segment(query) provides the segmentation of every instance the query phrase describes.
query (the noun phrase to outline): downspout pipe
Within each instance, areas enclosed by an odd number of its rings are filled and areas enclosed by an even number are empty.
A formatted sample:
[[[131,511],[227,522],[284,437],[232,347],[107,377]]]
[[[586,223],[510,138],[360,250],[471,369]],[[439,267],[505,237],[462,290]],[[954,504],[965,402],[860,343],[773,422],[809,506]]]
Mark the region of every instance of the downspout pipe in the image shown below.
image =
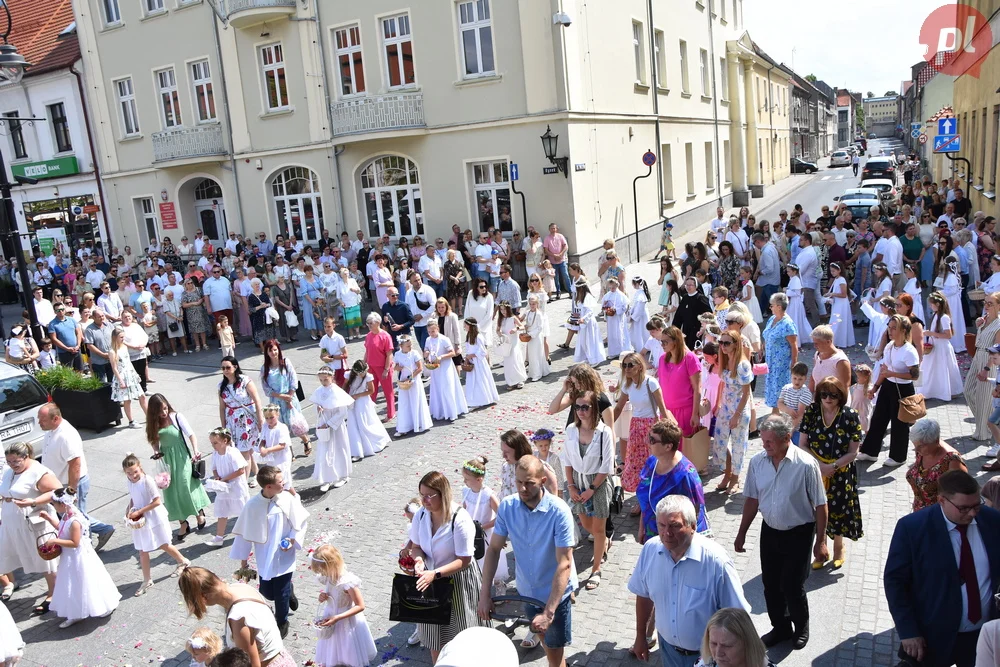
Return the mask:
[[[221,50],[221,42],[217,19],[213,17],[213,30],[215,38],[216,54],[219,65],[223,96],[223,107],[228,134],[230,147],[229,151],[230,165],[233,172],[234,184],[236,194],[237,214],[239,221],[240,232],[245,238],[246,234],[243,212],[243,205],[236,159],[229,99],[226,73]],[[228,229],[228,219],[225,225]]]
[[[659,85],[655,49],[655,34],[653,8],[653,0],[647,0],[647,18],[649,26],[649,44],[651,81],[652,85],[655,141],[654,150],[659,164],[661,160],[661,138],[658,96]],[[658,198],[657,211],[662,213],[664,188],[662,169],[657,169]],[[641,257],[637,244],[637,262]]]
[[[768,106],[769,118],[769,128],[770,134],[769,138],[770,146],[769,156],[770,160],[771,178],[771,184],[774,185],[775,181],[774,177],[775,165],[774,155],[775,151],[775,136],[776,132],[773,123],[773,111],[775,104],[774,96],[772,92],[771,81],[771,73],[773,66],[768,62],[768,89],[770,97],[770,102]]]
[[[725,157],[722,151],[720,141],[718,108],[719,100],[717,92],[717,78],[715,66],[716,60],[714,48],[713,23],[711,11],[707,12],[710,53],[710,63],[712,74],[711,80],[712,92],[712,100],[713,125],[715,140],[715,151],[716,155],[715,164],[716,192],[717,206],[722,204],[723,198],[722,193],[723,183],[721,179],[720,161],[719,157]],[[728,72],[724,72],[723,76],[728,76]]]
[[[102,179],[99,162],[91,129],[91,122],[82,77],[82,73],[77,71],[74,64],[69,70],[76,79],[81,100],[81,105],[87,130],[87,136],[93,167],[104,223],[105,238],[108,245],[108,253],[114,244],[110,231],[108,219],[109,212],[105,200]]]

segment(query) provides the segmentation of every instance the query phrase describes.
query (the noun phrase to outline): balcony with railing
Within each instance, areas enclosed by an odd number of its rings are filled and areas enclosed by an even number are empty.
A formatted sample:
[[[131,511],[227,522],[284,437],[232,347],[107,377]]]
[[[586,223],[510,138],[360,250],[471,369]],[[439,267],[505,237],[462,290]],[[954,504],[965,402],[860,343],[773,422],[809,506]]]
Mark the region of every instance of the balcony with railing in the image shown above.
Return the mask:
[[[224,139],[221,124],[209,125],[185,128],[176,128],[152,134],[153,151],[154,163],[158,163],[178,160],[197,160],[201,158],[225,155],[229,154]]]
[[[333,127],[333,135],[340,136],[426,127],[424,116],[423,97],[422,92],[400,92],[340,101],[332,103]]]
[[[277,20],[294,14],[296,10],[296,0],[225,0],[224,4],[225,14],[230,25],[237,28],[244,28],[273,20]]]

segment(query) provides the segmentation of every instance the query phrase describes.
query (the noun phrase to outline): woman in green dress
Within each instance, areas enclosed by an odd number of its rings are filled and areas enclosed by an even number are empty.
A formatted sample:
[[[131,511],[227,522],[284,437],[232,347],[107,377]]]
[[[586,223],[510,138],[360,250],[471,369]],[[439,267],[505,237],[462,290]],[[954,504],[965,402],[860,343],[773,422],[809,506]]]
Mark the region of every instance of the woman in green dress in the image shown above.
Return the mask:
[[[858,413],[847,405],[848,391],[836,377],[830,376],[817,383],[813,402],[806,408],[800,427],[799,446],[814,456],[818,461],[827,493],[828,520],[825,534],[834,540],[833,569],[839,569],[845,562],[844,538],[856,540],[863,536],[861,509],[858,492],[858,478],[855,460],[863,435]],[[812,568],[817,571],[824,566],[825,561],[813,561]]]
[[[210,502],[201,481],[192,477],[192,465],[200,456],[193,432],[184,417],[175,411],[163,395],[155,394],[149,398],[147,417],[147,438],[154,451],[154,459],[163,458],[170,472],[169,486],[162,489],[163,503],[167,510],[170,521],[179,521],[181,528],[174,541],[182,542],[191,531],[187,518],[196,516],[198,531],[206,524],[204,509]]]

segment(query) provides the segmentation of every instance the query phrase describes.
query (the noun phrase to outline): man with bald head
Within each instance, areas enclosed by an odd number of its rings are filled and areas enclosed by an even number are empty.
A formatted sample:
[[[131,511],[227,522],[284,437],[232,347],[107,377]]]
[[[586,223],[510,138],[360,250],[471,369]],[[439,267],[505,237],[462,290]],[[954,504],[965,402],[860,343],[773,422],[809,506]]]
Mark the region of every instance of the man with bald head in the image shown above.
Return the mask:
[[[481,618],[488,619],[492,609],[491,586],[503,548],[510,539],[515,556],[517,586],[519,594],[544,602],[544,607],[537,608],[530,629],[541,636],[549,667],[565,667],[564,649],[571,641],[571,592],[578,586],[572,563],[572,551],[574,544],[574,526],[571,511],[564,501],[544,489],[546,475],[542,462],[534,456],[524,455],[517,461],[515,472],[517,493],[500,501],[493,533],[485,556],[478,611]],[[513,437],[526,437],[515,430]]]

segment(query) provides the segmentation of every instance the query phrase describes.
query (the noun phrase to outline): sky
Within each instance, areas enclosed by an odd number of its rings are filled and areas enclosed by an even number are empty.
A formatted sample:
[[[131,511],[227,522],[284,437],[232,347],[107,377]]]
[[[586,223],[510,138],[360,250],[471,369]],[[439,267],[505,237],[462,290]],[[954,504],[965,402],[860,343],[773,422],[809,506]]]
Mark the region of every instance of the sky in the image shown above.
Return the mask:
[[[909,0],[905,3],[869,0],[743,0],[744,25],[756,43],[775,60],[791,67],[801,76],[813,74],[834,88],[843,87],[866,94],[869,90],[879,97],[889,91],[899,91],[902,81],[910,80],[910,66],[923,59],[924,51],[919,38],[920,28],[929,13],[950,0]]]

